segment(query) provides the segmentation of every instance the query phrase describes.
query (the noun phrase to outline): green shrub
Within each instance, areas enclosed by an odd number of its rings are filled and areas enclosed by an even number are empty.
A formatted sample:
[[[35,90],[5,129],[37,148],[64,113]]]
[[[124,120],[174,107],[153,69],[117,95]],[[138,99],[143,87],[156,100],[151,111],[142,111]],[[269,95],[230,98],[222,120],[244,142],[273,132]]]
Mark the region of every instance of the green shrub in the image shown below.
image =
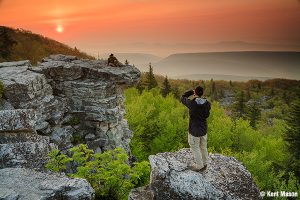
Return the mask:
[[[68,125],[73,126],[80,124],[80,119],[77,117],[74,117],[70,118],[70,120],[64,123],[64,125]]]
[[[79,144],[84,143],[83,135],[82,137],[81,134],[77,132],[76,132],[72,135],[71,142],[73,145],[78,145]]]
[[[208,145],[209,151],[235,157],[243,163],[251,173],[256,183],[262,191],[295,191],[299,190],[299,181],[295,175],[290,173],[292,171],[291,166],[288,165],[291,155],[287,150],[283,139],[283,135],[286,130],[286,124],[284,120],[277,119],[273,119],[271,125],[264,116],[259,120],[255,129],[249,125],[251,121],[240,118],[232,118],[227,115],[225,111],[218,102],[213,102],[210,116],[208,119]],[[188,147],[187,143],[188,119],[187,109],[176,99],[171,94],[164,98],[160,95],[157,89],[153,89],[149,91],[145,90],[140,94],[137,89],[131,88],[125,91],[125,95],[126,99],[125,103],[127,112],[126,116],[130,127],[133,131],[134,135],[131,141],[131,148],[134,155],[139,159],[146,160],[150,154],[155,154],[159,152],[171,151],[175,151],[183,147]]]
[[[82,144],[78,146],[70,149],[70,156],[63,154],[59,154],[59,150],[54,150],[49,154],[50,158],[49,162],[46,164],[46,168],[56,172],[61,171],[65,171],[68,165],[72,165],[72,173],[67,174],[71,177],[86,178],[94,189],[96,194],[96,198],[103,199],[127,199],[128,193],[135,187],[141,186],[149,182],[150,167],[149,162],[144,161],[139,163],[135,163],[132,168],[128,163],[128,156],[123,148],[119,148],[101,153],[94,154],[93,150],[88,149],[85,145]]]

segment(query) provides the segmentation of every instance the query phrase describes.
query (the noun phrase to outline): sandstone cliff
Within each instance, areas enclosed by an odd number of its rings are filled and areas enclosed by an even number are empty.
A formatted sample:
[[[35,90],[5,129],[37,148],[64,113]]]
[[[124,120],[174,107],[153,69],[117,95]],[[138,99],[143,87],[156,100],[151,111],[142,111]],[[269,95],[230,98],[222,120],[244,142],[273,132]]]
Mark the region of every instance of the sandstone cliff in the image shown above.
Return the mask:
[[[153,199],[160,200],[184,200],[182,199],[191,200],[191,199],[204,200],[228,199],[235,200],[251,200],[260,199],[259,192],[249,172],[239,161],[232,157],[226,157],[219,154],[210,154],[209,158],[208,167],[204,172],[197,172],[191,171],[188,167],[193,159],[191,151],[188,149],[181,149],[180,151],[173,153],[161,153],[149,157],[151,168],[151,176],[150,185],[132,190],[129,196],[128,200],[149,200]]]

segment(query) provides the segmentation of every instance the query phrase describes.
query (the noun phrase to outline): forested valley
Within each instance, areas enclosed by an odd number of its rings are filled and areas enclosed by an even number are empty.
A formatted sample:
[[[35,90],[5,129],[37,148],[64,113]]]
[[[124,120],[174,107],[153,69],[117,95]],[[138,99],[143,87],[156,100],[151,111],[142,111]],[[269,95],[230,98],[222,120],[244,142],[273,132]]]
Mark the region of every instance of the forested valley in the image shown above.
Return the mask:
[[[193,81],[187,80],[175,80],[153,74],[153,68],[150,64],[149,72],[143,73],[141,81],[136,87],[128,89],[125,93],[126,100],[125,104],[127,113],[126,117],[134,134],[131,144],[131,148],[134,155],[139,161],[146,161],[150,155],[162,152],[173,151],[189,147],[187,141],[188,119],[188,110],[180,103],[179,98],[184,91],[192,89],[199,85],[205,89],[204,95],[212,104],[212,108],[208,123],[208,147],[210,153],[219,153],[229,156],[233,156],[242,162],[252,174],[256,183],[262,191],[299,191],[300,170],[300,127],[299,122],[300,118],[299,81],[283,79],[273,79],[264,81],[252,80],[241,82],[206,80]]]

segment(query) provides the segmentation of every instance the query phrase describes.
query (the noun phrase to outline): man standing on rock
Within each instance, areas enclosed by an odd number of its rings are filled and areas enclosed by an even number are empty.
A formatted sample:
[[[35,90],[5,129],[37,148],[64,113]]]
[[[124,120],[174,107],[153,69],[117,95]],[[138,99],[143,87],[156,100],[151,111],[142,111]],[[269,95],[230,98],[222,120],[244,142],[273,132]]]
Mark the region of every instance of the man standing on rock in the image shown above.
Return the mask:
[[[181,101],[189,110],[189,117],[190,115],[189,123],[189,127],[188,142],[194,157],[195,163],[192,164],[191,169],[194,171],[204,171],[207,166],[208,155],[207,146],[207,118],[209,117],[211,106],[210,102],[206,99],[201,97],[203,94],[203,89],[200,85],[195,90],[191,90],[184,93],[181,97]],[[189,98],[192,94],[194,96],[189,99]]]

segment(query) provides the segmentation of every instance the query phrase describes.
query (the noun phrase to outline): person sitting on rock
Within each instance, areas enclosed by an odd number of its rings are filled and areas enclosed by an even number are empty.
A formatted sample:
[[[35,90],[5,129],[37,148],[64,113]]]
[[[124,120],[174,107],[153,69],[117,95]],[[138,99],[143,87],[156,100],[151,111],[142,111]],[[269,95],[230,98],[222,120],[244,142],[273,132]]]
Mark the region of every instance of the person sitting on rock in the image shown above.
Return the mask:
[[[116,67],[121,67],[122,65],[113,54],[110,54],[109,58],[108,59],[107,65],[109,66]]]
[[[191,166],[191,170],[199,172],[200,171],[204,171],[207,167],[208,154],[207,147],[207,118],[209,117],[210,113],[211,106],[210,102],[206,99],[201,97],[203,94],[203,88],[199,85],[195,90],[191,90],[184,93],[181,97],[181,101],[189,110],[189,117],[190,115],[189,123],[189,127],[188,142],[190,146],[195,162]],[[193,99],[188,99],[191,95],[193,95]]]

